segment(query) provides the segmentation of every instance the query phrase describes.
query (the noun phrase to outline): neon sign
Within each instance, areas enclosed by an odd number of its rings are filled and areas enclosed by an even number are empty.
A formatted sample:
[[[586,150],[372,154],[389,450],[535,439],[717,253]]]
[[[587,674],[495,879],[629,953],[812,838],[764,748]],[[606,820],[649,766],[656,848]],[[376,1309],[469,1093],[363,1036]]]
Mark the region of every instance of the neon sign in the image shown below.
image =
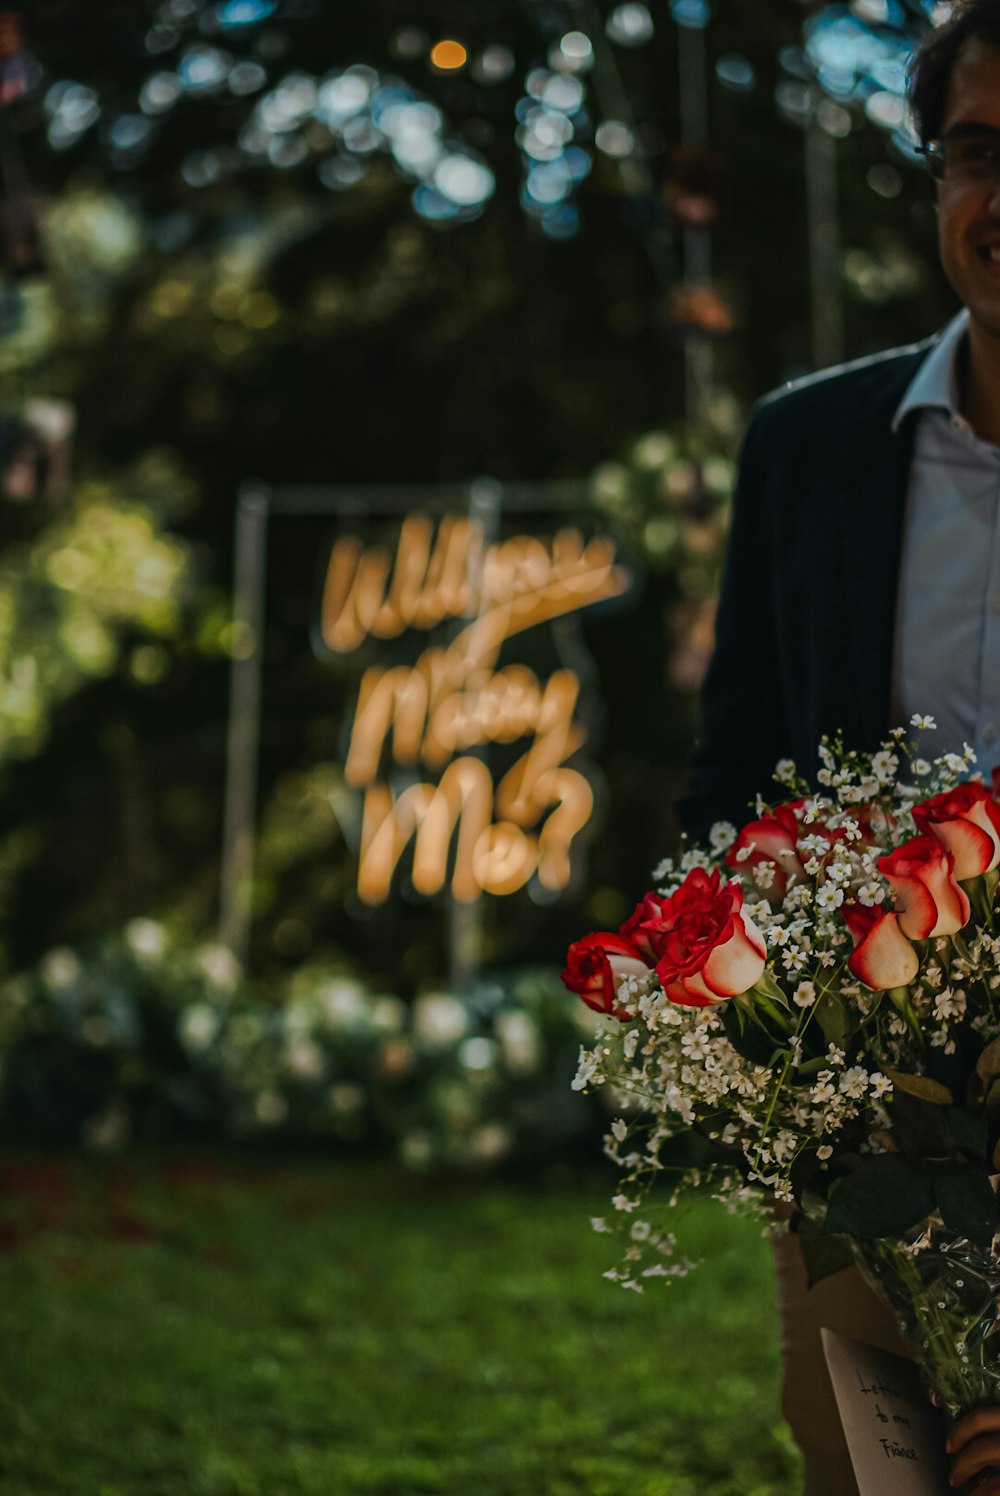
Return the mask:
[[[327,649],[347,655],[369,640],[391,640],[451,623],[454,632],[446,646],[427,646],[413,665],[370,666],[363,675],[350,733],[344,776],[364,796],[357,892],[368,905],[384,902],[403,854],[412,843],[412,883],[419,894],[436,894],[446,885],[451,849],[455,847],[450,889],[457,901],[472,902],[484,892],[507,896],[536,876],[547,890],[558,891],[570,881],[570,845],[592,814],[594,793],[586,776],[567,762],[587,738],[576,714],[581,682],[571,669],[557,669],[544,680],[524,663],[499,664],[500,649],[513,636],[624,593],[631,583],[608,538],[585,539],[573,528],[563,528],[548,540],[526,535],[487,544],[481,524],[467,517],[444,517],[437,526],[422,513],[404,520],[393,552],[343,536],[332,548],[323,589],[320,634]],[[496,784],[482,754],[487,745],[520,744],[526,747]],[[382,774],[386,762],[436,777],[433,782],[421,778],[395,794]]]

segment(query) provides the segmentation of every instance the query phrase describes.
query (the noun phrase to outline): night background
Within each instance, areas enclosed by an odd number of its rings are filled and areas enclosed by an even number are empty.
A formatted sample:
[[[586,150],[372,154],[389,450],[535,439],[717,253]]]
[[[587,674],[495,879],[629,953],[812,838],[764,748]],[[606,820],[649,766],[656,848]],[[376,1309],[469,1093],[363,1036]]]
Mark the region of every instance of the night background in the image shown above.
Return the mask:
[[[633,1299],[600,1278],[611,1260],[589,1228],[611,1188],[599,1156],[609,1108],[569,1089],[589,1015],[558,982],[567,943],[625,918],[678,838],[673,811],[693,738],[740,436],[754,401],[790,377],[933,334],[956,309],[937,262],[932,190],[908,135],[903,95],[907,54],[947,5],[889,0],[820,5],[791,0],[487,0],[467,5],[371,0],[117,0],[94,7],[37,0],[0,13],[0,1104],[0,1323],[11,1346],[0,1409],[2,1489],[25,1496],[97,1493],[459,1492],[791,1496],[797,1464],[779,1420],[767,1256],[753,1224],[695,1211],[706,1262],[692,1280]],[[566,529],[614,540],[630,591],[507,641],[500,666],[576,673],[587,741],[570,761],[595,795],[589,824],[571,844],[568,886],[525,885],[460,908],[447,891],[420,893],[405,850],[384,904],[357,897],[360,795],[344,773],[363,670],[412,666],[448,629],[334,655],[315,646],[327,560],[340,537],[393,546],[406,513],[463,513],[486,478],[496,545]],[[232,674],[260,660],[249,921],[236,939],[223,894]],[[236,515],[250,484],[270,495],[259,638],[234,605]],[[424,774],[398,762],[384,767],[395,796]],[[526,743],[484,754],[497,781]]]

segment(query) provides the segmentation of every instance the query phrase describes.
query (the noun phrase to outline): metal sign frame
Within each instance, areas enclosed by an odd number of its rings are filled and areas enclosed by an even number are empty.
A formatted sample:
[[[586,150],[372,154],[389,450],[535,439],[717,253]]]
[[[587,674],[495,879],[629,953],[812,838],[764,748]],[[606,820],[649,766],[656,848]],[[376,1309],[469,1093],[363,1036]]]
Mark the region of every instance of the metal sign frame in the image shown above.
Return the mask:
[[[219,938],[245,966],[248,960],[253,916],[253,886],[262,690],[262,644],[266,622],[265,600],[269,527],[272,518],[328,516],[331,520],[403,517],[412,510],[436,516],[464,511],[482,525],[487,540],[495,534],[502,514],[552,513],[586,507],[586,483],[576,480],[535,483],[502,483],[486,477],[464,484],[366,486],[331,485],[270,485],[254,480],[240,486],[235,522],[231,673],[226,758]],[[457,990],[466,985],[475,963],[473,952],[480,915],[477,905],[462,905],[451,899],[451,980]]]

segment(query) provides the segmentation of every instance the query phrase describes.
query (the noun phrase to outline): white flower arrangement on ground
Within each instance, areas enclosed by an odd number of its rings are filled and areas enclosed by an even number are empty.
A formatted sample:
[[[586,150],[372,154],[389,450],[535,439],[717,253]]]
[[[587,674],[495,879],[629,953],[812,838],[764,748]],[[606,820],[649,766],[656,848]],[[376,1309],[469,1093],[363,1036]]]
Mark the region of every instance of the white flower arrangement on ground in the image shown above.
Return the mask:
[[[665,1194],[669,1211],[685,1183],[708,1187],[734,1207],[751,1203],[770,1215],[796,1210],[814,1279],[859,1255],[872,1274],[898,1287],[900,1265],[910,1275],[907,1290],[889,1292],[949,1405],[999,1398],[1000,1352],[993,1351],[999,1291],[982,1310],[982,1281],[1000,1282],[1000,1239],[994,1173],[1000,1151],[1000,935],[994,910],[1000,863],[1000,803],[973,770],[972,750],[928,761],[898,728],[873,756],[866,758],[824,739],[817,793],[784,761],[775,775],[788,797],[741,828],[717,824],[707,849],[692,847],[657,870],[659,889],[646,895],[619,931],[589,935],[571,947],[563,981],[607,1019],[595,1046],[582,1050],[575,1088],[611,1087],[632,1097],[634,1111],[614,1123],[605,1148],[625,1174],[613,1206],[626,1243],[623,1264],[607,1274],[635,1292],[650,1278],[675,1276],[689,1265],[672,1261],[675,1242],[646,1199],[653,1180],[670,1173],[679,1133],[698,1137],[697,1158]],[[943,1259],[958,1248],[964,1264],[957,1286],[944,1284]],[[960,1361],[974,1338],[973,1321],[988,1352]],[[973,1275],[980,1291],[972,1308],[963,1298]],[[933,720],[915,716],[911,725],[926,733]]]
[[[578,1139],[598,1137],[605,1124],[604,1092],[585,1116],[574,1104],[565,1082],[578,1045],[592,1034],[598,1019],[585,1008],[567,1009],[555,971],[519,969],[485,980],[474,993],[425,992],[411,1002],[373,989],[335,961],[306,964],[264,986],[249,982],[230,949],[184,939],[161,921],[141,917],[92,949],[52,949],[35,968],[0,982],[0,1111],[8,1141],[31,1145],[43,1142],[112,1151],[143,1140],[388,1151],[410,1168],[487,1168],[506,1160],[557,1156]]]

